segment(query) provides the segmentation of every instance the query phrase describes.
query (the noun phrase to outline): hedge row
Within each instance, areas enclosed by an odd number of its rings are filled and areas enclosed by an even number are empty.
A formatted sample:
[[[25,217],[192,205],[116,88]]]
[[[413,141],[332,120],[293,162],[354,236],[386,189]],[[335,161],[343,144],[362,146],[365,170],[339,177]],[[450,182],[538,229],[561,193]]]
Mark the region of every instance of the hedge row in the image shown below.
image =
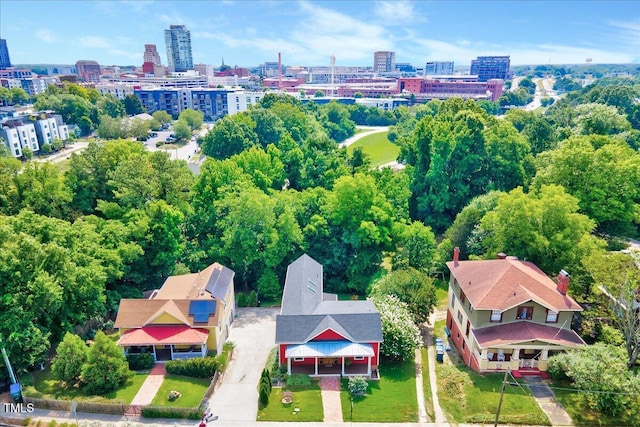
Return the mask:
[[[145,406],[147,407],[142,408],[141,413],[142,417],[149,418],[173,418],[195,420],[199,420],[203,417],[203,412],[201,409],[193,408],[162,407]]]
[[[140,353],[138,354],[131,354],[127,355],[127,360],[129,364],[129,368],[135,371],[144,370],[148,370],[154,367],[155,362],[153,357],[151,353]]]
[[[171,374],[187,376],[199,378],[211,378],[220,367],[220,362],[217,357],[206,357],[202,358],[196,358],[168,361],[166,363],[166,371]]]

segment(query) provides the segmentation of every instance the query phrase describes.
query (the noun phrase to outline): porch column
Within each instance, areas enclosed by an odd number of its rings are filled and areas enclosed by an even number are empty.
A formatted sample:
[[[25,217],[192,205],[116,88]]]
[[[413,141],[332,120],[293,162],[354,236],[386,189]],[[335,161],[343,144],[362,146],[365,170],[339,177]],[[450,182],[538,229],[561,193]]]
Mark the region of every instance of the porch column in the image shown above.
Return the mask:
[[[155,345],[151,346],[153,347],[153,353],[154,361],[157,361],[156,348],[156,346]]]
[[[488,350],[487,348],[483,348],[481,352],[481,359],[486,360],[488,357]]]
[[[201,344],[201,356],[204,357],[205,357],[207,353],[206,352],[206,344]]]
[[[513,348],[512,357],[510,357],[514,360],[519,360],[520,349],[518,348],[514,349]]]
[[[520,366],[520,359],[519,357],[521,348],[517,348],[513,349],[510,363],[509,361],[509,366],[511,370],[518,370]]]
[[[345,374],[345,359],[343,356],[341,359],[341,372],[344,377]]]
[[[370,376],[371,376],[371,356],[368,356],[367,358],[368,362],[367,369],[367,375]]]
[[[173,360],[173,347],[175,346],[171,345],[170,346],[170,360]]]
[[[287,358],[287,363],[288,375],[291,375],[291,358]]]
[[[545,349],[541,351],[540,361],[539,359],[538,364],[537,368],[541,371],[546,371],[548,366],[548,349]]]
[[[314,362],[315,368],[315,373],[316,377],[318,374],[318,359],[317,357],[313,360],[315,360],[315,364]]]

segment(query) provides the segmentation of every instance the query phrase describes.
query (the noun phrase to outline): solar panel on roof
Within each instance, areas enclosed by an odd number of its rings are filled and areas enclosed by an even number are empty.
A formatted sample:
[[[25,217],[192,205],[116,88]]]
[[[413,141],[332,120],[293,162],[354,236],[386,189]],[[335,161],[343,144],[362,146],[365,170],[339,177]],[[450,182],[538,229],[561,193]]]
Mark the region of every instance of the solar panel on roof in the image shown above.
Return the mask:
[[[196,313],[202,313],[207,311],[206,307],[206,303],[209,301],[203,300],[195,300],[190,302],[189,310],[189,314],[192,315]]]
[[[209,313],[195,313],[194,316],[194,322],[200,323],[198,322],[208,322],[209,318]]]

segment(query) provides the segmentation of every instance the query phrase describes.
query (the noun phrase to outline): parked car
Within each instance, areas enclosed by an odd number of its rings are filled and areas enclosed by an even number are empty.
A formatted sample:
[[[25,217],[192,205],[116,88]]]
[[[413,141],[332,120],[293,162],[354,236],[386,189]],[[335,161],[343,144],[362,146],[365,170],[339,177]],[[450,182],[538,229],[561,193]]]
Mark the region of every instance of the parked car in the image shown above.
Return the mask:
[[[158,133],[156,132],[150,132],[150,137],[157,137],[158,135]]]

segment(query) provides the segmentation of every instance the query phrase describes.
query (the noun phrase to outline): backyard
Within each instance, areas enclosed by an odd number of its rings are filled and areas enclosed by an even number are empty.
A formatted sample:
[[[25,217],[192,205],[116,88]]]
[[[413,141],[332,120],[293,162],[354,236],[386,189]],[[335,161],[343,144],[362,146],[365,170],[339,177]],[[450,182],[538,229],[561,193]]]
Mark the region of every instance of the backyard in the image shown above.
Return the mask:
[[[353,401],[353,412],[351,418],[351,402],[346,380],[342,381],[341,399],[344,421],[389,423],[404,422],[418,422],[418,412],[415,375],[415,362],[411,360],[403,362],[390,362],[382,361],[380,368],[380,381],[368,381],[369,385],[366,395],[362,397],[355,397]]]
[[[390,142],[387,137],[387,132],[378,132],[365,136],[352,144],[346,149],[350,155],[356,148],[361,147],[364,153],[368,155],[371,163],[371,167],[376,167],[396,160],[400,151],[400,147]]]

